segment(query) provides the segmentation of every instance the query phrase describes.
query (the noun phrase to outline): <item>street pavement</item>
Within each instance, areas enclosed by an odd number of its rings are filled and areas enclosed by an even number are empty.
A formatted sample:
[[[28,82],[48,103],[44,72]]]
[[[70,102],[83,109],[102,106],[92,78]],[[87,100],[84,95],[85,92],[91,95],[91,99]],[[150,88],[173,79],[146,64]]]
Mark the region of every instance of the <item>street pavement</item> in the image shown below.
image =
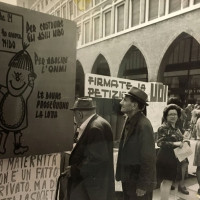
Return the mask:
[[[182,194],[182,193],[178,191],[178,183],[175,183],[175,190],[171,190],[170,192],[170,196],[169,200],[200,200],[200,196],[197,195],[198,186],[196,177],[195,176],[191,176],[185,180],[185,185],[188,191],[189,191],[189,195]],[[153,200],[160,200],[160,190],[159,188],[155,190],[154,191],[153,196]]]
[[[189,162],[188,171],[188,175],[186,179],[185,180],[185,185],[188,191],[189,191],[189,195],[182,194],[182,193],[178,191],[178,182],[175,183],[175,190],[171,190],[170,192],[170,196],[169,200],[200,200],[200,196],[197,195],[197,191],[199,187],[195,173],[196,172],[196,168],[197,167],[193,166],[194,153],[196,141],[194,140],[190,140],[191,146],[193,153],[192,155],[188,157]],[[115,185],[116,189],[116,200],[123,200],[123,197],[121,189],[121,185],[117,181]],[[153,195],[153,200],[160,200],[160,188],[158,188],[154,190]]]
[[[185,185],[188,191],[189,191],[189,195],[187,195],[183,194],[178,191],[178,183],[175,183],[175,190],[171,190],[170,192],[170,196],[169,200],[200,200],[200,196],[197,195],[198,186],[196,176],[189,176],[185,181]],[[153,200],[160,200],[160,188],[156,189],[155,189],[153,193]],[[123,200],[123,196],[121,190],[120,192],[116,192],[116,200]]]

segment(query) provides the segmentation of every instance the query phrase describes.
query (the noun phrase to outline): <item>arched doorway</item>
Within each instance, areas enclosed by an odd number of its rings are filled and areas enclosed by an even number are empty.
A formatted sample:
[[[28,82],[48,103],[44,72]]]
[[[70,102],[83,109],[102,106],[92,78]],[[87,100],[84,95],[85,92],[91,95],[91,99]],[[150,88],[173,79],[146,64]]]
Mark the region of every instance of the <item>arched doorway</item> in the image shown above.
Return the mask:
[[[197,40],[188,34],[183,32],[170,46],[164,56],[161,66],[164,70],[162,81],[164,84],[168,85],[169,89],[169,96],[178,96],[186,106],[189,103],[200,103],[200,50],[200,46]]]
[[[101,53],[97,58],[93,66],[92,71],[93,74],[97,74],[106,76],[110,76],[110,71],[109,66],[106,59],[105,58]]]
[[[135,80],[141,81],[148,82],[148,74],[146,62],[141,52],[137,47],[133,46],[127,51],[120,65],[119,71],[118,73],[118,77],[123,78]]]
[[[112,107],[111,103],[112,103],[110,99],[96,98],[95,99],[97,106],[97,113],[103,117],[108,121],[111,122],[110,114],[112,113]],[[92,71],[93,74],[96,74],[106,76],[110,76],[110,71],[109,66],[106,59],[105,58],[101,53],[96,59],[93,66]]]
[[[77,59],[76,64],[76,79],[75,92],[75,96],[76,98],[84,96],[84,73],[83,68],[80,62]]]
[[[114,140],[118,139],[115,137],[118,135],[118,131],[117,126],[118,125],[117,121],[116,106],[116,100],[114,99],[99,98],[95,98],[96,104],[96,109],[97,113],[105,119],[111,124],[113,132],[113,136]],[[96,74],[106,76],[110,76],[110,69],[107,61],[103,55],[101,53],[96,59],[95,61],[91,72],[94,74]]]

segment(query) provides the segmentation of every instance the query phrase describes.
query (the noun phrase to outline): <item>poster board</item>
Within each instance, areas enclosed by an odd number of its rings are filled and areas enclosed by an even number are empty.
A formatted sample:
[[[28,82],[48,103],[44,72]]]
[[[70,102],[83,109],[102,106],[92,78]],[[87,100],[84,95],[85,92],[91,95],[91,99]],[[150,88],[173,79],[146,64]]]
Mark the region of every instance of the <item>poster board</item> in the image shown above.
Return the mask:
[[[65,151],[71,149],[73,133],[73,114],[69,109],[74,104],[75,90],[75,75],[76,53],[76,27],[75,23],[68,20],[6,4],[0,2],[0,131],[1,135],[0,140],[0,159],[18,156],[38,155]]]
[[[86,75],[85,73],[85,96],[96,98],[120,99],[122,99],[123,98],[125,93],[129,91],[133,86],[139,88],[145,92],[148,96],[148,102],[149,106],[147,108],[147,116],[150,120],[154,129],[155,133],[161,124],[162,114],[163,114],[163,110],[167,103],[168,87],[168,86],[161,84],[163,83],[149,82],[145,82],[132,80],[113,77],[99,75],[87,73]]]
[[[37,155],[22,157],[16,157],[5,159],[0,159],[0,200],[28,200],[30,199],[35,200],[44,200],[42,199],[50,200],[54,200],[55,196],[57,181],[58,177],[60,173],[60,154],[48,154],[44,155]]]

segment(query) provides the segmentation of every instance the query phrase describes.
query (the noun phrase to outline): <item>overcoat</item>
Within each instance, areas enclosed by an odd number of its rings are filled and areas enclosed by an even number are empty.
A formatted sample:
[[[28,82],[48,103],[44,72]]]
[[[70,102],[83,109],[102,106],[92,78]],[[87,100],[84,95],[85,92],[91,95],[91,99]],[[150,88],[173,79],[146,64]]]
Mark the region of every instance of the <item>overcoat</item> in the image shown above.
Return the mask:
[[[80,138],[78,142],[71,153],[69,160],[69,164],[71,167],[71,177],[68,182],[68,199],[73,200],[114,200],[114,178],[113,155],[113,137],[111,127],[109,123],[101,117],[96,114],[91,119],[87,125]]]
[[[130,120],[130,126],[127,135],[125,139],[125,124],[124,126],[120,143],[119,148],[117,165],[116,174],[116,181],[136,182],[137,188],[142,189],[146,191],[151,191],[155,188],[156,184],[156,161],[155,144],[153,134],[153,130],[152,126],[150,122],[142,112],[137,112]]]

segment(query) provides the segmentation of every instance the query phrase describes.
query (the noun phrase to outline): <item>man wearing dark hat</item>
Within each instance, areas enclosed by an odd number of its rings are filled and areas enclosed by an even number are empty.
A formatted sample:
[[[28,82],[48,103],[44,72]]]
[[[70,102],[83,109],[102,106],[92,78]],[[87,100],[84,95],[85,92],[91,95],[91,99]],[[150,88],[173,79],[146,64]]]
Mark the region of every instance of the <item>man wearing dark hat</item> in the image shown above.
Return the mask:
[[[151,200],[153,195],[153,190],[156,185],[156,164],[155,144],[153,134],[153,130],[152,126],[150,122],[143,113],[143,111],[147,105],[147,94],[143,91],[135,87],[132,87],[129,92],[125,94],[125,96],[120,103],[121,105],[121,111],[127,116],[122,132],[119,148],[117,165],[116,176],[116,180],[122,182],[122,186],[124,198],[124,200]]]
[[[79,129],[78,141],[71,153],[69,160],[69,165],[65,172],[69,178],[68,185],[68,200],[113,200],[114,196],[114,180],[113,157],[113,137],[111,127],[109,123],[104,119],[96,114],[96,110],[93,102],[91,98],[78,98],[71,110],[73,110],[75,119]]]

